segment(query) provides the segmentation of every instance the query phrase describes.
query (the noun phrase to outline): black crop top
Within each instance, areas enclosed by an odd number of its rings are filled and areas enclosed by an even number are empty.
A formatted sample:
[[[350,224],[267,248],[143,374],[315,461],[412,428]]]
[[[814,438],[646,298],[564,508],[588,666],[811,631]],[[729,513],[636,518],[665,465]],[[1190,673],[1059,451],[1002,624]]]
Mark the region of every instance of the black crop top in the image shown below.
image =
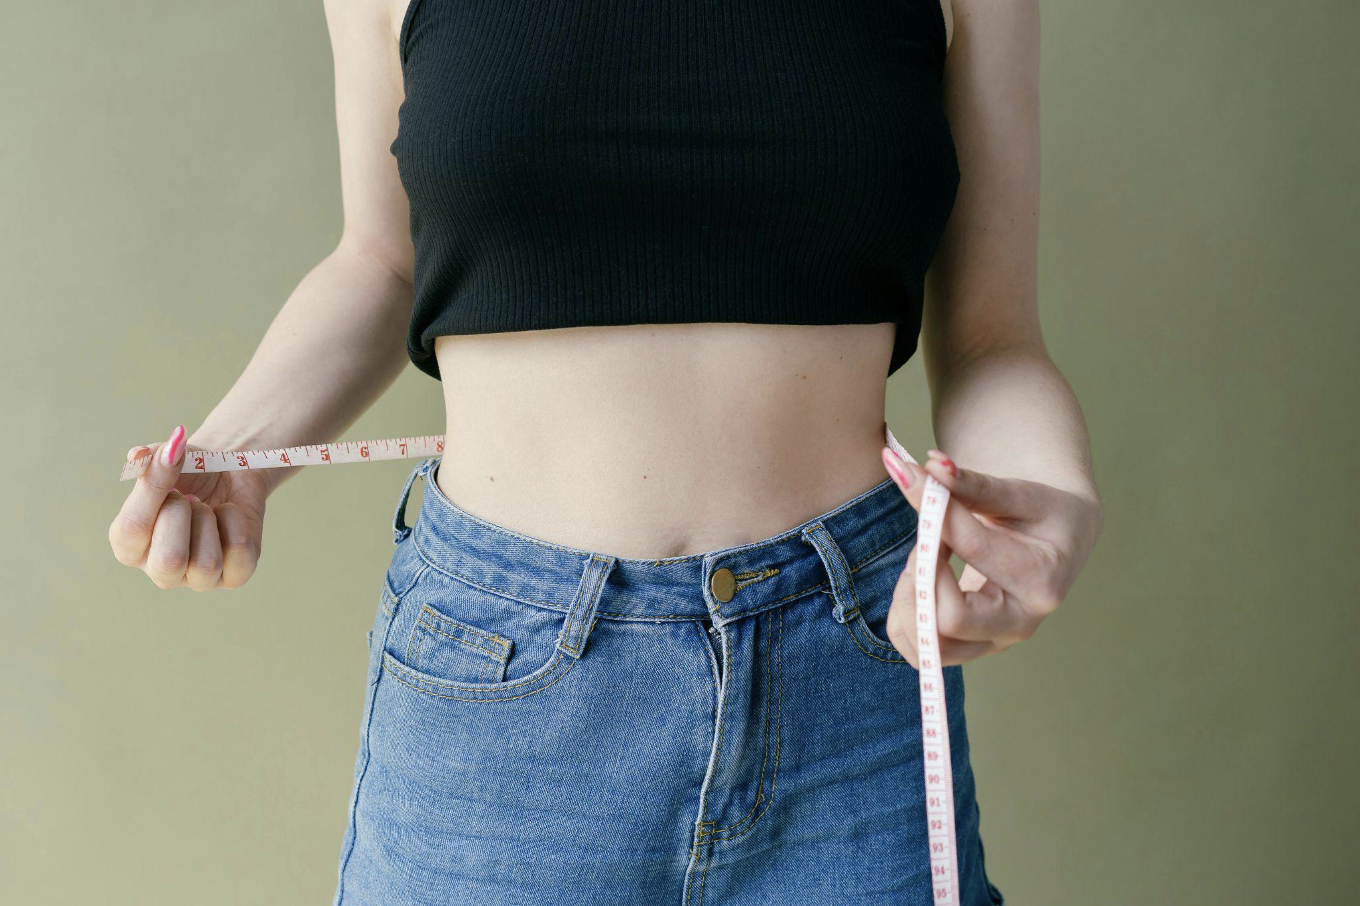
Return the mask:
[[[410,0],[399,32],[405,93],[392,151],[408,198],[414,253],[414,307],[406,346],[414,365],[438,379],[436,336],[573,326],[692,322],[819,324],[896,322],[889,376],[917,349],[925,276],[955,200],[960,171],[940,89],[946,42],[941,0]]]

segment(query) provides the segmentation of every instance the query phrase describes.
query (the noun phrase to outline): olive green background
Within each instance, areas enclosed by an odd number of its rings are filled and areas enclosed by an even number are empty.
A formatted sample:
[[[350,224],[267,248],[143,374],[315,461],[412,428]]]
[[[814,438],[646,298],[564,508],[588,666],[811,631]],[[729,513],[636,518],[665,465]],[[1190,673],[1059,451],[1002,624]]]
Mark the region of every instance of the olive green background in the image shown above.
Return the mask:
[[[1360,682],[1356,491],[1360,181],[1358,6],[1353,0],[1047,1],[1043,7],[1043,165],[1041,290],[1046,337],[1087,411],[1108,518],[1105,533],[1070,598],[1029,643],[968,667],[968,710],[990,873],[1012,904],[1265,904],[1352,901],[1359,807]],[[0,334],[3,338],[3,654],[0,658],[0,902],[31,904],[324,903],[333,895],[362,707],[364,641],[391,546],[390,511],[409,463],[312,472],[290,483],[270,503],[264,559],[253,581],[237,592],[164,592],[111,557],[105,531],[128,487],[115,479],[125,449],[198,423],[238,374],[278,305],[339,236],[340,209],[329,46],[321,2],[6,2],[0,34]],[[347,437],[441,432],[439,385],[412,369]],[[918,361],[891,379],[888,419],[911,450],[928,447],[927,397]]]

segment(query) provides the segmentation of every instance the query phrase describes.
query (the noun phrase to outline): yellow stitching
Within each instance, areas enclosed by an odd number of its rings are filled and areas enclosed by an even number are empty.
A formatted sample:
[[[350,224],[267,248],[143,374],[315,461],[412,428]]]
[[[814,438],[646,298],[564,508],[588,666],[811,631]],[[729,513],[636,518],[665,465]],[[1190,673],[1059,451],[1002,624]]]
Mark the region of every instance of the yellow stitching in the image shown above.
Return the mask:
[[[497,691],[501,689],[511,689],[537,682],[547,675],[551,673],[552,669],[561,658],[560,653],[555,653],[550,660],[532,674],[515,682],[498,686],[494,689],[480,690],[468,684],[440,680],[433,677],[427,679],[418,675],[418,671],[402,664],[386,652],[384,662],[390,660],[392,665],[410,674],[414,681],[471,692],[486,691]]]
[[[704,860],[699,891],[695,906],[702,906],[706,883],[707,873],[712,861],[713,850],[711,848]]]
[[[433,692],[414,685],[393,672],[394,679],[421,693],[435,697],[439,697],[468,702],[499,702],[520,699],[542,691],[557,682],[569,672],[575,661],[572,661],[555,677],[551,681],[544,684],[539,688],[515,696],[472,698],[449,695]]]
[[[700,874],[701,880],[706,878],[707,868],[711,858],[711,847],[706,854],[702,843],[697,851],[691,843],[689,850],[692,857],[698,859],[701,865]],[[694,884],[687,870],[684,902],[681,906],[688,906],[691,902],[691,894],[694,889]],[[701,906],[701,901],[695,899],[694,906]],[[702,888],[698,894],[702,898]]]
[[[877,638],[863,617],[862,612],[858,617],[857,621],[866,642],[879,650],[896,652],[896,648],[890,642],[886,642]]]
[[[777,611],[779,626],[778,656],[779,661],[778,712],[779,718],[777,722],[775,758],[771,784],[771,794],[764,807],[747,828],[739,833],[731,836],[714,838],[729,841],[738,839],[755,828],[759,820],[772,804],[774,789],[777,778],[782,737],[782,696],[783,682],[782,647],[783,635],[781,610]]]
[[[568,645],[565,640],[576,634],[575,624],[584,624],[587,613],[590,609],[598,604],[598,597],[607,571],[602,568],[597,570],[595,582],[576,604],[569,623],[573,627],[564,633],[562,647],[570,649],[573,654],[577,654],[582,646],[588,631],[582,632],[582,640],[572,645]],[[592,561],[599,562],[607,562],[604,558],[592,556]]]
[[[897,651],[898,658],[885,658],[874,654],[864,647],[859,640],[857,633],[851,630],[850,633],[852,639],[864,654],[880,661],[899,664],[909,662]],[[895,647],[892,651],[896,652]]]
[[[423,563],[416,576],[417,580],[424,571],[431,570],[483,591],[494,593],[513,601],[536,606],[563,613],[569,613],[570,609],[552,601],[524,598],[498,586],[484,585],[434,563],[417,542],[416,551]],[[679,620],[683,621],[701,619],[704,615],[699,613],[654,615],[636,614],[597,610],[597,617],[640,622],[666,620]],[[918,529],[914,528],[893,538],[869,553],[849,569],[853,573],[864,567],[880,553],[915,533]],[[757,610],[742,616],[749,616],[757,614],[772,607],[827,587],[828,583],[822,582],[778,599]],[[619,562],[637,562],[626,558],[614,558]],[[697,559],[705,555],[695,555],[684,559]],[[715,610],[722,617],[721,606]],[[652,561],[660,566],[662,561]],[[774,540],[788,540],[782,537]]]
[[[507,701],[527,697],[542,691],[557,682],[568,673],[576,661],[569,661],[566,665],[551,681],[544,683],[538,688],[515,696],[470,698],[439,693],[422,688],[404,679],[396,672],[392,671],[392,664],[388,663],[389,654],[384,660],[384,664],[396,680],[419,692],[432,696],[472,702],[490,702]],[[551,675],[552,671],[548,671],[536,681],[541,681],[544,677]],[[510,685],[502,688],[512,688]]]
[[[477,651],[497,659],[506,659],[504,648],[497,650],[483,647],[464,637],[452,635],[422,620],[418,622],[417,627],[431,633],[436,633],[450,639],[464,647]]]
[[[437,620],[449,624],[456,629],[486,640],[503,648],[510,646],[510,640],[496,634],[475,627],[444,614],[433,608],[429,603],[422,605],[421,615],[417,622],[423,623],[433,630],[442,634],[448,635],[452,638],[457,638],[444,631],[423,618],[428,613]]]
[[[408,642],[406,650],[406,663],[416,665],[419,663],[417,659],[413,654],[412,646],[415,645],[414,655],[418,655],[420,647],[422,647],[426,637],[424,634],[412,632],[408,637]]]
[[[761,768],[758,777],[757,793],[753,804],[746,814],[728,826],[707,832],[708,835],[715,836],[732,830],[744,824],[758,809],[763,796],[763,776],[769,757],[769,735],[771,719],[770,695],[771,691],[770,684],[771,666],[773,658],[767,656],[766,718],[764,732],[764,749]],[[773,621],[771,617],[765,617],[764,621],[767,625],[766,632],[770,632],[769,626]]]
[[[917,529],[914,526],[912,529],[895,537],[867,554],[857,562],[854,566],[850,567],[852,573],[865,566],[880,553],[916,533]]]
[[[736,579],[746,581],[738,581],[735,586],[735,590],[739,590],[746,586],[765,579],[772,577],[780,572],[779,568],[767,567],[757,571],[751,571],[735,574]]]
[[[573,628],[583,615],[583,609],[589,606],[585,603],[587,596],[592,593],[588,586],[581,585],[578,581],[578,587],[568,611],[560,635],[558,646],[574,655],[577,654],[577,646],[569,642],[573,634]],[[592,554],[591,559],[594,563],[596,559]],[[585,580],[587,576],[583,575],[581,581]]]
[[[867,655],[881,661],[892,663],[903,663],[907,660],[892,646],[882,644],[876,640],[863,619],[861,607],[853,579],[848,579],[845,583],[849,588],[851,597],[854,602],[854,609],[852,614],[847,615],[846,625],[857,646]],[[860,641],[858,629],[863,630],[866,640],[881,650],[893,650],[901,660],[880,657],[868,651]],[[839,554],[839,545],[837,549]]]
[[[779,624],[777,648],[779,660],[778,714],[776,736],[775,758],[771,782],[771,793],[760,812],[751,820],[751,824],[744,830],[734,835],[725,837],[720,835],[732,828],[720,829],[702,843],[711,844],[718,840],[734,840],[751,831],[772,803],[778,768],[782,735],[782,696],[783,678],[782,655],[782,608],[776,612]],[[702,906],[703,894],[706,887],[707,873],[711,864],[713,850],[711,847],[702,869],[699,897],[695,906]],[[760,804],[762,793],[758,790],[756,805]],[[766,757],[768,757],[768,723],[767,725]],[[767,660],[767,670],[772,659]],[[767,622],[773,622],[773,618],[767,618]],[[762,762],[762,775],[765,767]],[[730,670],[726,675],[730,677]]]
[[[478,630],[479,636],[500,645],[499,651],[483,647],[466,638],[454,635],[441,629],[424,618],[425,613],[435,613],[428,604],[423,606],[422,613],[417,622],[416,627],[442,635],[464,646],[502,660],[507,659],[508,655],[506,650],[509,646],[509,640]],[[469,630],[473,628],[437,613],[441,619],[454,624],[460,630]]]

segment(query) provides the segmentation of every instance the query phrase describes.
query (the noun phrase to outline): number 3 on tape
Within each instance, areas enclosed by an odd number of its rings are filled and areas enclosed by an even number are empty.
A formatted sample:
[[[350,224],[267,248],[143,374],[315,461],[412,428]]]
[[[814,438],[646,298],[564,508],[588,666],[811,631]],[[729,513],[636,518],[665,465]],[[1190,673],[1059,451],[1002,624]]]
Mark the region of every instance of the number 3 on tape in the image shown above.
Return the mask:
[[[296,446],[284,448],[240,451],[188,451],[182,472],[204,473],[363,462],[423,458],[443,454],[444,435],[423,436]],[[139,477],[152,458],[148,454],[123,464],[120,481]]]

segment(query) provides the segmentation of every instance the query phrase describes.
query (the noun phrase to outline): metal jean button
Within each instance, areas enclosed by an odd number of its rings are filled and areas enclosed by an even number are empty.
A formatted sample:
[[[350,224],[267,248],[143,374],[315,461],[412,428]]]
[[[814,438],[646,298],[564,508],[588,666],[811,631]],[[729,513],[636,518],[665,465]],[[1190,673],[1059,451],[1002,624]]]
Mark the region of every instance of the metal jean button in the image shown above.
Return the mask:
[[[711,575],[710,586],[713,595],[719,602],[726,603],[732,599],[736,590],[736,582],[735,577],[731,570],[726,568],[719,568]]]

